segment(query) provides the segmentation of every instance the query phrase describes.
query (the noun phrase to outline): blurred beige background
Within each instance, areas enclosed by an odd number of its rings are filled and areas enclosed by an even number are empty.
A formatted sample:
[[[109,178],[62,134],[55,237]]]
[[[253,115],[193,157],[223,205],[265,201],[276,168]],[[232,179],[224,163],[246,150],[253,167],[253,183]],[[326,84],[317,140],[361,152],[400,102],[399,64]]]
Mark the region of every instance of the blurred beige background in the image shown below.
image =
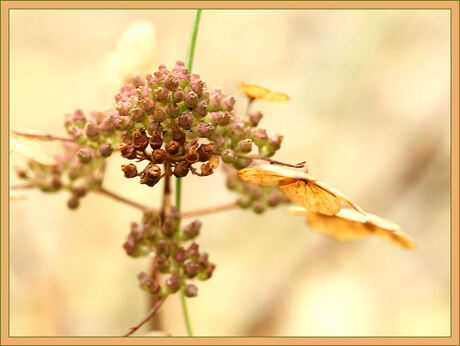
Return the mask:
[[[282,207],[260,216],[239,209],[201,218],[204,224],[200,241],[218,267],[212,280],[199,284],[199,296],[188,303],[196,335],[211,336],[273,335],[310,336],[444,336],[450,334],[450,219],[449,12],[438,10],[391,10],[230,11],[204,10],[193,69],[212,87],[220,86],[240,99],[236,108],[242,111],[246,105],[237,88],[238,79],[288,93],[292,98],[288,104],[255,103],[266,114],[261,124],[270,133],[281,132],[286,138],[276,158],[291,162],[307,161],[312,175],[345,192],[366,210],[394,221],[415,239],[420,248],[414,252],[404,251],[373,237],[356,243],[339,243],[308,230],[302,217],[287,216]],[[66,209],[67,192],[51,195],[29,190],[27,200],[11,202],[10,330],[11,336],[64,335],[120,335],[140,320],[147,312],[147,296],[138,288],[137,273],[148,267],[148,260],[129,258],[121,247],[132,221],[140,220],[138,211],[97,195],[87,196],[77,212]],[[88,111],[111,105],[118,71],[110,70],[109,57],[124,29],[136,21],[147,21],[155,26],[156,39],[142,42],[150,72],[161,63],[171,66],[177,59],[184,59],[193,15],[192,11],[134,11],[108,10],[86,11],[12,10],[11,15],[11,101],[10,124],[12,129],[31,129],[63,135],[63,115],[78,108]],[[190,177],[184,183],[184,210],[233,200],[234,196],[224,188],[222,173],[205,179]],[[146,204],[159,205],[159,191],[122,178],[118,156],[110,159],[105,186]],[[186,335],[178,296],[173,296],[161,310],[163,329],[175,335]],[[12,166],[22,164],[22,157],[11,156]]]

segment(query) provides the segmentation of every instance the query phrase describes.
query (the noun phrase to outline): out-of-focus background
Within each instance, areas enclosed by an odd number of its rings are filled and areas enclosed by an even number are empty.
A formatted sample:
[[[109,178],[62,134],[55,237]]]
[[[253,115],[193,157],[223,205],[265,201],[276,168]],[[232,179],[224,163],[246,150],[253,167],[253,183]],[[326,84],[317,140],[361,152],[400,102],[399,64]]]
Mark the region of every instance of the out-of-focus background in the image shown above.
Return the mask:
[[[188,303],[196,335],[213,336],[275,335],[284,336],[444,336],[450,334],[450,295],[449,102],[449,11],[436,10],[389,10],[203,11],[193,69],[212,87],[221,87],[238,98],[237,110],[244,110],[246,103],[236,86],[239,79],[290,94],[290,103],[254,103],[266,115],[260,124],[270,132],[286,135],[277,159],[289,162],[307,161],[311,174],[346,193],[366,210],[396,222],[417,241],[417,251],[406,251],[373,237],[354,243],[340,243],[308,230],[303,218],[287,215],[282,207],[259,216],[247,211],[235,210],[204,217],[200,243],[218,266],[212,279],[199,284],[199,295]],[[138,287],[137,273],[148,268],[148,260],[129,258],[121,247],[132,221],[140,220],[140,212],[98,195],[87,196],[77,212],[66,209],[67,192],[52,195],[27,190],[27,200],[11,202],[10,256],[10,333],[14,336],[85,335],[121,335],[146,315],[148,298]],[[194,11],[141,11],[101,10],[93,11],[11,11],[10,126],[14,129],[32,129],[64,136],[63,115],[78,108],[88,111],[109,107],[125,73],[135,68],[151,73],[161,62],[171,67],[177,59],[184,59]],[[183,210],[232,201],[235,196],[225,188],[223,173],[206,178],[185,178]],[[146,204],[159,205],[159,188],[149,188],[123,178],[119,166],[123,160],[111,157],[104,186]],[[160,319],[164,330],[175,335],[186,335],[179,298],[176,294],[161,308]],[[11,166],[20,165],[24,159],[12,154]],[[59,147],[49,144],[50,152]]]

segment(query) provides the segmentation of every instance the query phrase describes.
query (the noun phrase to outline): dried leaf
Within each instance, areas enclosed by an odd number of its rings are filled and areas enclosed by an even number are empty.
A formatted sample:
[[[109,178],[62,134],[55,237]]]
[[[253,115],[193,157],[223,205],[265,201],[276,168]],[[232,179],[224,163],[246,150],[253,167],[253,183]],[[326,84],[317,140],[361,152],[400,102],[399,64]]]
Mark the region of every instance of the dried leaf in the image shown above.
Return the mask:
[[[389,221],[372,214],[367,213],[363,215],[350,208],[341,209],[337,214],[332,216],[319,213],[310,212],[304,209],[297,207],[292,207],[287,210],[288,214],[299,215],[307,215],[307,224],[315,231],[341,241],[349,241],[358,240],[373,234],[404,248],[411,249],[417,248],[414,242],[406,233],[402,232],[399,226]]]
[[[272,186],[277,186],[292,202],[313,212],[319,212],[328,215],[336,215],[341,208],[340,202],[344,202],[359,212],[364,214],[363,210],[355,203],[348,198],[341,192],[318,181],[305,172],[297,171],[280,166],[272,165],[260,165],[262,166],[242,169],[238,173],[239,178],[248,183],[259,185]]]
[[[210,157],[209,162],[211,166],[214,170],[219,166],[220,160],[218,155],[215,155]]]
[[[240,81],[239,86],[241,92],[251,99],[260,99],[268,101],[281,102],[288,101],[289,97],[287,94],[279,92],[274,92],[268,89],[256,85],[246,84]]]
[[[15,152],[19,153],[36,162],[40,164],[48,166],[52,166],[56,165],[56,160],[52,156],[47,153],[35,142],[27,138],[12,134],[10,144],[10,152]]]
[[[25,200],[27,197],[27,195],[23,193],[15,191],[10,191],[10,195],[9,196],[10,200]]]

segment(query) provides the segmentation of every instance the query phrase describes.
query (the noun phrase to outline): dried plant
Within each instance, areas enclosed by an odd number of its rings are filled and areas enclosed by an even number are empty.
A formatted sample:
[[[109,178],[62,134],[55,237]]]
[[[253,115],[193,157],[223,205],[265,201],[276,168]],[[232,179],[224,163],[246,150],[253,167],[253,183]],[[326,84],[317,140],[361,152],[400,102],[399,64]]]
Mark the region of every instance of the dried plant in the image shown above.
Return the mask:
[[[18,176],[27,182],[17,188],[38,188],[45,192],[69,191],[68,207],[75,210],[88,193],[99,193],[142,210],[142,219],[133,223],[123,247],[128,255],[134,257],[148,256],[153,258],[154,269],[151,273],[141,272],[138,276],[140,286],[152,296],[154,304],[149,314],[139,323],[123,335],[129,336],[150,319],[170,295],[180,292],[185,306],[185,299],[195,297],[199,291],[194,281],[210,279],[216,267],[207,252],[203,251],[196,240],[203,225],[198,219],[185,224],[183,219],[232,208],[249,208],[260,214],[271,208],[292,202],[299,207],[287,209],[289,213],[306,216],[308,225],[314,230],[341,241],[358,240],[373,233],[405,248],[414,249],[415,243],[394,224],[365,212],[355,203],[339,191],[315,179],[308,174],[305,163],[290,164],[277,161],[272,158],[281,147],[283,135],[270,135],[259,125],[263,117],[262,112],[250,110],[256,100],[282,102],[290,100],[287,95],[254,85],[239,83],[240,89],[247,99],[246,114],[236,114],[234,107],[236,99],[220,89],[210,89],[200,76],[191,72],[198,28],[201,12],[197,10],[187,62],[179,61],[170,69],[161,64],[156,72],[144,76],[136,75],[115,95],[115,104],[112,108],[85,114],[80,109],[67,115],[64,125],[69,137],[61,137],[29,131],[13,131],[12,136],[12,150],[26,155],[29,160],[27,167],[17,170]],[[205,178],[213,174],[220,165],[227,177],[226,186],[239,196],[234,202],[200,210],[181,212],[181,181],[191,174]],[[122,174],[128,179],[137,179],[140,184],[156,189],[162,181],[163,197],[161,206],[156,207],[129,200],[103,187],[106,160],[113,155],[121,155],[127,162],[121,166]],[[62,141],[62,153],[53,157],[42,151],[37,143],[41,141]],[[193,335],[186,307],[185,316],[189,336]],[[173,203],[171,179],[176,177],[175,198]]]

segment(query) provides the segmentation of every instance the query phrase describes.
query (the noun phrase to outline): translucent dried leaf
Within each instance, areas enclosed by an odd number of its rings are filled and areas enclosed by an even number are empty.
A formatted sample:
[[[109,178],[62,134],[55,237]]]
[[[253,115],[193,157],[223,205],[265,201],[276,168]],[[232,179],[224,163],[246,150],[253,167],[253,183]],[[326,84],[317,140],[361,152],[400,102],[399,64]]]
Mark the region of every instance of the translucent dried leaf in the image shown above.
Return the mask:
[[[35,142],[29,139],[13,134],[12,133],[10,144],[10,151],[19,153],[25,156],[29,159],[34,161],[40,164],[48,166],[52,166],[56,165],[56,160],[52,156],[47,153]]]
[[[363,215],[350,208],[341,209],[336,215],[331,216],[310,212],[302,208],[296,207],[292,207],[287,210],[288,214],[299,215],[307,215],[307,224],[315,231],[341,241],[349,241],[358,240],[368,236],[374,234],[396,245],[409,249],[416,249],[415,243],[406,233],[402,232],[399,226],[389,221],[372,214],[367,213]]]
[[[242,93],[243,93],[248,97],[252,99],[260,99],[268,101],[281,102],[288,101],[289,97],[287,94],[279,92],[274,92],[268,89],[255,85],[247,84],[240,82],[239,87]]]
[[[37,131],[33,130],[12,130],[12,134],[16,136],[17,137],[23,137],[33,139],[45,140],[49,140],[49,135],[47,134],[41,133]]]
[[[363,210],[355,203],[348,198],[341,192],[318,181],[307,173],[286,168],[281,166],[271,165],[262,165],[258,167],[245,168],[239,171],[238,176],[245,182],[258,185],[273,186],[277,186],[292,202],[313,212],[319,212],[328,215],[335,215],[341,208],[340,202],[344,202],[359,212],[364,214]]]
[[[25,200],[27,197],[27,195],[23,193],[15,191],[10,191],[10,195],[9,196],[10,200]]]

